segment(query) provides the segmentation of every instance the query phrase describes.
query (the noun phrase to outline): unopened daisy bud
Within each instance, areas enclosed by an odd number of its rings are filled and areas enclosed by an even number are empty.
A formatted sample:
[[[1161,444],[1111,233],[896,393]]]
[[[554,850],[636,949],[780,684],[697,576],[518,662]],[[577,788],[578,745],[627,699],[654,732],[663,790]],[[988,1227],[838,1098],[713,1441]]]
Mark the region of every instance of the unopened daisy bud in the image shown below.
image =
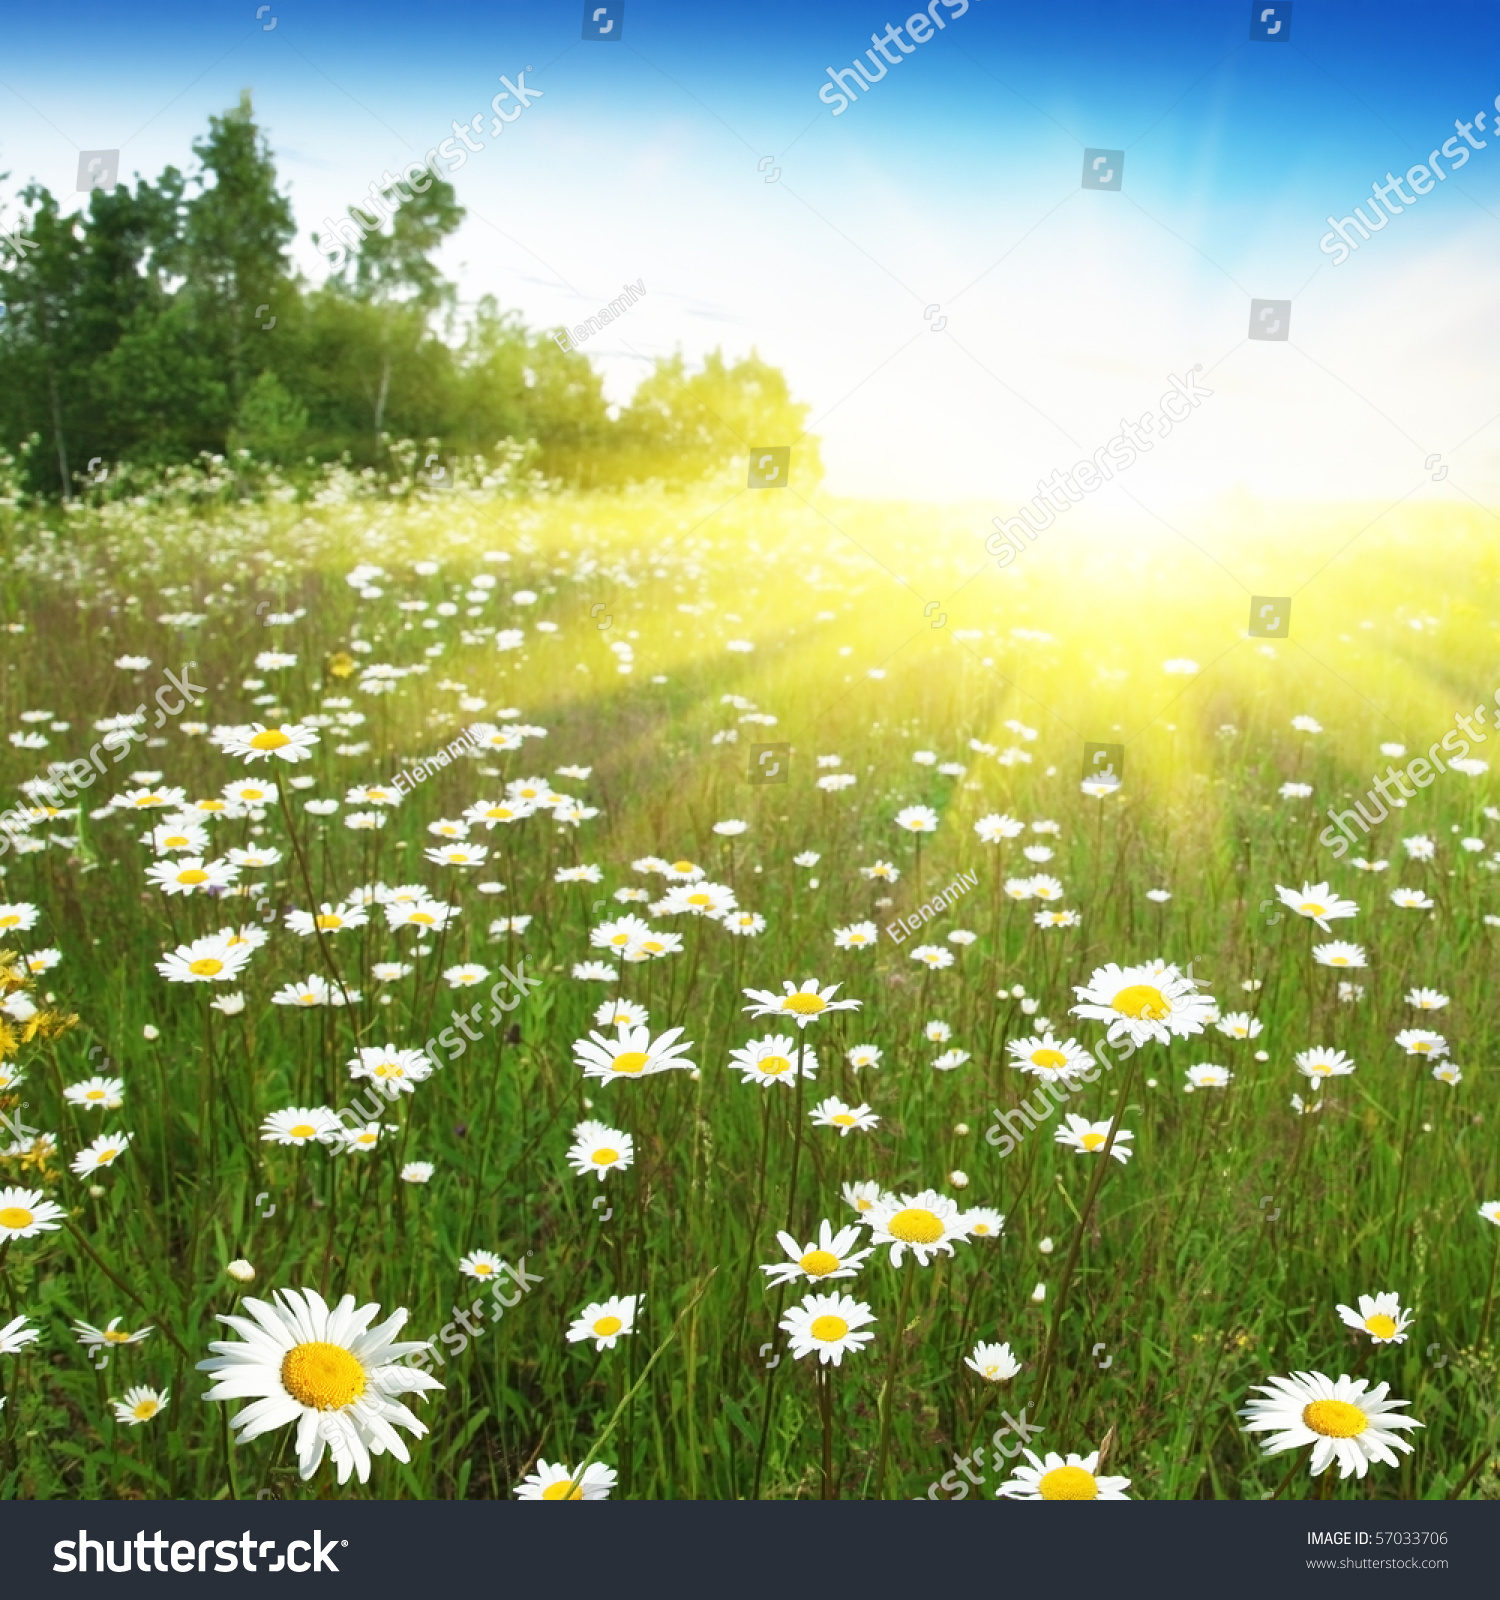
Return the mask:
[[[244,1283],[252,1282],[255,1277],[255,1270],[248,1260],[241,1258],[230,1262],[225,1269],[228,1275],[237,1282]]]
[[[961,1122],[955,1125],[954,1130],[955,1135],[960,1137],[969,1135],[970,1130],[969,1125]]]
[[[1258,1061],[1264,1062],[1270,1059],[1268,1051],[1256,1051],[1254,1057]]]
[[[143,1025],[143,1037],[149,1041],[154,1041],[160,1037],[160,1031],[156,1026],[149,1024]]]
[[[1045,1300],[1046,1292],[1046,1287],[1044,1283],[1039,1282],[1031,1294],[1030,1298],[1033,1303],[1040,1303]]]
[[[949,1173],[949,1182],[953,1187],[966,1188],[970,1181],[968,1175],[961,1170],[956,1170]]]
[[[1017,984],[1011,988],[1009,992],[1011,997],[1018,999],[1023,999],[1026,994],[1024,986]]]
[[[1158,1086],[1158,1081],[1154,1078],[1149,1078],[1145,1080],[1147,1087],[1154,1088]]]
[[[97,1185],[90,1185],[87,1192],[91,1198],[100,1199],[104,1197],[107,1191],[103,1186]]]
[[[1039,1243],[1038,1247],[1041,1253],[1046,1254],[1051,1254],[1055,1247],[1054,1242],[1050,1236],[1043,1238]]]

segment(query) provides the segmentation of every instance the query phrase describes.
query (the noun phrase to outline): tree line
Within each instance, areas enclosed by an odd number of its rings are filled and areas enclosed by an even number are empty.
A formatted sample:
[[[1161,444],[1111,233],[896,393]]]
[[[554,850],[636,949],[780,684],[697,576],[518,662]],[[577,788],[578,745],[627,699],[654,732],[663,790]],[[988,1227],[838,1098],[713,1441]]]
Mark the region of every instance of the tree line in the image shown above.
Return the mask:
[[[487,455],[503,441],[524,446],[528,465],[551,481],[589,488],[657,478],[683,482],[721,471],[753,446],[798,442],[798,481],[821,477],[816,439],[801,437],[809,407],[792,401],[784,375],[754,354],[735,362],[714,351],[691,373],[681,354],[657,359],[626,406],[611,407],[589,357],[485,296],[461,322],[455,286],[440,274],[432,255],[466,216],[451,184],[439,177],[390,206],[388,218],[349,207],[364,237],[339,253],[340,267],[315,287],[289,261],[296,222],[247,92],[193,144],[193,168],[90,191],[82,208],[66,213],[46,187],[33,182],[19,191],[22,223],[9,232],[0,273],[0,444],[20,458],[23,482],[33,494],[72,494],[93,461],[163,467],[243,450],[289,473],[332,460],[381,467],[394,440],[435,441],[445,456]]]

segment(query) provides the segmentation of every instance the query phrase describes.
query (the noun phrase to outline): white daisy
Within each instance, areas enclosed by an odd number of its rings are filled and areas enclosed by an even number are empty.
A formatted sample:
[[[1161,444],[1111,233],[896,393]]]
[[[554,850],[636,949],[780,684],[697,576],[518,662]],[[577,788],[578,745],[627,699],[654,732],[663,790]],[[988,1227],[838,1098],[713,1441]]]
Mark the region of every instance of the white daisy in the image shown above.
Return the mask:
[[[57,1230],[68,1213],[60,1207],[46,1200],[42,1191],[34,1191],[16,1187],[0,1188],[0,1245],[18,1238],[30,1238],[43,1231]]]
[[[1121,1476],[1097,1476],[1098,1452],[1092,1452],[1085,1456],[1070,1452],[1065,1458],[1056,1452],[1049,1452],[1041,1460],[1029,1449],[1023,1449],[1028,1465],[1017,1465],[1012,1470],[1012,1476],[997,1490],[997,1497],[1030,1500],[1129,1500],[1124,1492],[1131,1480]]]
[[[1025,1072],[1036,1075],[1048,1081],[1067,1080],[1096,1066],[1091,1054],[1071,1038],[1062,1043],[1049,1033],[1043,1036],[1018,1038],[1007,1043],[1007,1050],[1015,1059],[1013,1064]]]
[[[1345,1325],[1369,1334],[1373,1344],[1404,1343],[1407,1337],[1406,1330],[1410,1325],[1413,1314],[1400,1306],[1398,1293],[1384,1292],[1375,1296],[1363,1295],[1358,1296],[1358,1311],[1343,1303],[1335,1306]]]
[[[573,1143],[567,1154],[568,1162],[579,1176],[595,1173],[602,1183],[609,1170],[626,1168],[633,1164],[633,1141],[630,1135],[593,1120],[584,1120],[573,1128]]]
[[[211,737],[213,742],[227,754],[252,761],[272,757],[294,763],[310,758],[312,746],[319,742],[319,735],[310,727],[303,724],[283,724],[270,729],[258,722],[242,726],[216,728]]]
[[[117,1421],[128,1426],[135,1426],[150,1420],[165,1408],[169,1400],[169,1390],[160,1391],[144,1386],[136,1386],[127,1390],[122,1400],[110,1400]]]
[[[862,1331],[876,1320],[868,1305],[841,1293],[815,1294],[805,1296],[800,1305],[789,1309],[778,1325],[789,1337],[793,1358],[800,1359],[816,1351],[822,1364],[840,1365],[844,1352],[859,1351],[874,1338],[873,1332]]]
[[[791,1233],[779,1232],[776,1237],[789,1259],[760,1267],[772,1284],[783,1285],[802,1279],[815,1282],[855,1276],[875,1247],[855,1248],[861,1237],[859,1224],[848,1225],[835,1232],[832,1223],[825,1219],[820,1222],[818,1239],[802,1247]]]
[[[1365,968],[1368,963],[1363,949],[1359,945],[1342,941],[1333,941],[1328,943],[1314,946],[1312,952],[1314,960],[1321,965],[1337,967]]]
[[[1276,884],[1276,891],[1282,902],[1301,915],[1310,919],[1325,933],[1329,932],[1328,919],[1352,917],[1358,913],[1358,907],[1355,902],[1342,899],[1333,893],[1328,882],[1313,884],[1305,882],[1300,892]]]
[[[78,1153],[70,1164],[70,1168],[76,1175],[85,1176],[111,1165],[128,1147],[133,1135],[126,1133],[100,1135]]]
[[[302,1146],[310,1142],[332,1144],[338,1137],[343,1126],[336,1114],[330,1107],[320,1106],[311,1108],[293,1107],[271,1112],[264,1120],[261,1126],[262,1142],[274,1142],[284,1146]]]
[[[1111,1043],[1128,1036],[1137,1047],[1153,1039],[1165,1044],[1173,1037],[1202,1032],[1207,1014],[1214,1008],[1213,998],[1199,994],[1194,981],[1183,976],[1175,966],[1156,963],[1125,968],[1112,964],[1095,970],[1087,986],[1075,986],[1075,993],[1083,1003],[1072,1007],[1072,1014],[1109,1023],[1107,1037]]]
[[[1067,1113],[1065,1126],[1054,1130],[1054,1141],[1073,1147],[1075,1154],[1097,1154],[1103,1149],[1108,1139],[1111,1123],[1109,1119],[1093,1123],[1078,1114]],[[1127,1162],[1133,1152],[1124,1142],[1133,1138],[1133,1132],[1122,1128],[1117,1131],[1109,1154],[1122,1164]]]
[[[1244,1426],[1246,1432],[1275,1431],[1267,1444],[1267,1455],[1313,1445],[1309,1469],[1315,1477],[1337,1460],[1341,1477],[1365,1476],[1372,1461],[1398,1466],[1397,1450],[1411,1452],[1412,1444],[1391,1430],[1424,1426],[1416,1420],[1396,1413],[1407,1401],[1388,1401],[1389,1383],[1383,1382],[1367,1393],[1368,1381],[1342,1375],[1336,1381],[1319,1372],[1297,1372],[1288,1377],[1272,1377],[1266,1384],[1253,1386],[1266,1398],[1252,1399],[1239,1413],[1249,1419]]]
[[[373,1328],[380,1307],[372,1302],[356,1309],[355,1297],[347,1294],[333,1309],[312,1289],[278,1290],[270,1303],[247,1296],[240,1304],[249,1317],[221,1314],[217,1318],[241,1336],[243,1342],[215,1341],[209,1347],[217,1354],[196,1366],[217,1379],[206,1400],[252,1399],[232,1420],[240,1444],[294,1421],[300,1476],[309,1480],[329,1449],[341,1485],[357,1470],[361,1484],[368,1482],[371,1456],[389,1452],[402,1462],[410,1461],[407,1446],[394,1429],[399,1425],[419,1437],[428,1430],[399,1398],[403,1393],[444,1388],[436,1378],[405,1363],[402,1358],[430,1348],[428,1341],[394,1342],[409,1313],[403,1307]]]
[[[764,1086],[777,1082],[792,1085],[799,1073],[798,1041],[786,1036],[768,1035],[730,1052],[730,1066],[742,1072],[742,1082],[755,1082]],[[803,1078],[812,1079],[817,1068],[816,1052],[810,1047],[804,1046],[801,1052],[800,1071]]]
[[[1298,1070],[1311,1081],[1334,1076],[1340,1076],[1352,1074],[1357,1064],[1343,1052],[1321,1047],[1316,1047],[1296,1054],[1294,1060]]]
[[[619,1339],[633,1334],[638,1304],[645,1296],[628,1295],[611,1297],[585,1306],[567,1330],[567,1342],[575,1343],[594,1339],[596,1352],[614,1348]]]
[[[954,1201],[929,1188],[915,1195],[881,1195],[865,1214],[875,1243],[891,1245],[890,1262],[893,1267],[900,1267],[905,1251],[910,1250],[921,1267],[929,1264],[929,1253],[953,1254],[953,1243],[967,1241],[967,1229],[964,1216]]]
[[[681,1041],[682,1027],[670,1029],[652,1042],[649,1026],[621,1027],[613,1041],[592,1030],[587,1040],[575,1040],[573,1046],[575,1064],[583,1068],[585,1077],[610,1082],[622,1076],[629,1077],[648,1075],[675,1068],[693,1069],[694,1063],[681,1058],[681,1053],[693,1047],[691,1041]]]
[[[872,1131],[878,1124],[880,1119],[867,1104],[851,1107],[838,1098],[831,1095],[811,1111],[810,1120],[816,1125],[837,1128],[844,1138],[855,1129],[867,1132]]]
[[[544,1459],[538,1459],[535,1470],[523,1479],[516,1491],[517,1500],[578,1500],[593,1501],[606,1499],[618,1479],[615,1469],[597,1462],[590,1463],[576,1483],[569,1468],[563,1463],[550,1464]]]
[[[1015,1358],[1008,1343],[994,1343],[978,1342],[971,1355],[965,1357],[965,1364],[987,1382],[998,1383],[1005,1382],[1017,1375],[1022,1369],[1022,1363]]]
[[[790,980],[783,980],[784,994],[779,996],[771,992],[746,988],[742,992],[756,1004],[741,1008],[755,1017],[767,1016],[791,1017],[801,1029],[831,1010],[858,1009],[863,1002],[853,999],[833,999],[840,983],[823,987],[814,979],[808,979],[795,988]]]

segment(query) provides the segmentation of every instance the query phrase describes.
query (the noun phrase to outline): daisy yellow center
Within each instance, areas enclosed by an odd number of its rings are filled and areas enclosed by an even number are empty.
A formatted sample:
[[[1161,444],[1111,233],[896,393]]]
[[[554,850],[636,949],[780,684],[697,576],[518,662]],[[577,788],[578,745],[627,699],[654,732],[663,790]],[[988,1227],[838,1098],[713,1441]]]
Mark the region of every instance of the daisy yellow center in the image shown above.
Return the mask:
[[[494,1269],[488,1262],[479,1262],[474,1265],[472,1269],[475,1276],[486,1276],[491,1274]]]
[[[835,1125],[848,1127],[854,1125],[856,1119],[851,1113],[836,1113],[829,1119]]]
[[[861,1198],[856,1203],[857,1209],[861,1211],[869,1211],[872,1207],[872,1202],[866,1199]]]
[[[257,788],[244,788],[239,793],[238,798],[244,802],[257,802],[266,798],[266,792]]]
[[[694,863],[684,860],[680,860],[672,863],[672,871],[680,873],[688,873],[696,870]]]
[[[315,920],[316,927],[322,930],[332,930],[343,926],[343,918],[333,914],[320,914]]]
[[[1313,1064],[1313,1071],[1319,1075],[1329,1075],[1332,1070],[1329,1064],[1324,1062],[1317,1062]]]
[[[1316,918],[1326,914],[1326,908],[1319,904],[1312,902],[1305,902],[1300,908],[1303,914]]]
[[[390,1063],[383,1063],[375,1068],[375,1076],[380,1077],[399,1077],[403,1075],[401,1066]]]
[[[186,846],[189,842],[188,838],[180,834],[168,836],[163,842],[165,848],[181,848]]]
[[[140,1421],[148,1420],[154,1416],[161,1406],[159,1401],[152,1399],[146,1399],[137,1403],[133,1409],[133,1416]]]
[[[827,1002],[817,995],[809,992],[799,992],[784,997],[781,1003],[781,1009],[800,1015],[816,1015],[826,1008]]]
[[[225,809],[225,802],[214,800],[201,800],[196,803],[198,809],[207,812],[216,812]]]
[[[1113,1008],[1122,1015],[1138,1020],[1159,1021],[1170,1013],[1171,1005],[1157,988],[1149,985],[1131,985],[1118,992],[1112,1002]]]
[[[0,1228],[11,1230],[20,1230],[31,1226],[35,1219],[31,1211],[23,1207],[11,1206],[0,1209]]]
[[[712,897],[702,892],[692,894],[688,898],[688,903],[694,905],[702,907],[712,904]]]
[[[1080,1142],[1086,1151],[1092,1152],[1100,1148],[1105,1142],[1106,1135],[1095,1132],[1089,1132],[1082,1135]]]
[[[99,1100],[104,1098],[104,1090],[92,1089],[85,1092],[84,1098],[91,1100]]]
[[[985,1223],[979,1223],[974,1225],[972,1231],[977,1235],[988,1235],[991,1231],[989,1225]]]
[[[835,1342],[845,1337],[849,1330],[847,1322],[838,1316],[825,1314],[813,1320],[810,1326],[809,1331],[813,1337],[825,1342]]]
[[[1365,1324],[1366,1329],[1377,1338],[1384,1339],[1390,1339],[1397,1331],[1397,1322],[1387,1314],[1377,1313],[1366,1319]]]
[[[1078,1466],[1063,1466],[1052,1470],[1041,1477],[1038,1486],[1042,1498],[1046,1500],[1090,1500],[1098,1498],[1098,1484],[1093,1474]]]
[[[1431,1051],[1432,1045],[1430,1041],[1422,1040],[1418,1040],[1413,1043],[1412,1048],[1415,1053],[1426,1053]]]
[[[612,1070],[622,1073],[631,1074],[641,1073],[649,1058],[647,1052],[635,1051],[627,1051],[616,1056],[611,1063]]]
[[[620,1159],[617,1151],[609,1147],[602,1147],[593,1152],[590,1160],[595,1164],[604,1166],[616,1163]]]
[[[895,1213],[888,1225],[888,1231],[896,1238],[907,1243],[925,1245],[935,1243],[942,1237],[944,1230],[943,1222],[931,1211],[923,1208],[907,1208]]]
[[[290,1136],[296,1138],[306,1138],[314,1136],[316,1131],[313,1125],[306,1123],[300,1123],[293,1126],[290,1130]]]
[[[280,749],[291,743],[290,738],[280,730],[268,729],[254,735],[249,741],[250,748],[262,751],[272,751]]]
[[[1337,955],[1331,958],[1330,964],[1341,966],[1349,965],[1347,956]]]
[[[1034,1064],[1041,1067],[1053,1069],[1064,1067],[1067,1063],[1067,1059],[1064,1053],[1055,1049],[1044,1048],[1033,1052],[1031,1059]]]
[[[823,1276],[838,1269],[840,1262],[834,1254],[826,1250],[816,1249],[803,1255],[798,1263],[802,1270],[811,1276]]]
[[[115,1343],[128,1343],[132,1335],[127,1333],[113,1330],[105,1330],[102,1337],[106,1342]]]
[[[113,1147],[100,1151],[96,1157],[96,1162],[101,1165],[113,1160],[119,1153],[118,1149]]]
[[[410,916],[409,920],[414,924],[427,925],[431,925],[435,922],[435,918],[431,914],[424,912],[413,912]]]
[[[1368,1417],[1357,1407],[1341,1400],[1321,1399],[1310,1403],[1303,1409],[1302,1420],[1309,1429],[1323,1437],[1334,1438],[1354,1438],[1368,1429]]]
[[[788,1058],[780,1055],[770,1055],[761,1059],[759,1063],[760,1070],[767,1075],[779,1075],[789,1070],[790,1063]]]
[[[597,1320],[593,1325],[593,1330],[596,1336],[603,1337],[608,1337],[619,1333],[623,1325],[622,1320],[614,1316],[606,1316]]]
[[[854,933],[849,936],[849,942],[853,944],[860,944],[867,942],[865,934],[859,933]]]
[[[18,914],[11,913],[0,917],[0,927],[11,927],[17,925],[21,920]]]
[[[486,818],[493,818],[499,820],[507,820],[512,814],[510,808],[504,807],[495,807],[489,809],[486,813]]]
[[[282,1359],[280,1379],[288,1392],[302,1405],[319,1410],[342,1409],[361,1397],[367,1387],[364,1366],[350,1351],[339,1345],[322,1341],[312,1341],[295,1345]]]
[[[581,1488],[572,1488],[570,1493],[570,1480],[564,1479],[550,1485],[544,1489],[541,1498],[545,1500],[580,1500],[584,1498]]]
[[[223,970],[224,963],[216,958],[201,958],[189,964],[189,970],[194,976],[203,977],[214,977]]]
[[[207,881],[209,874],[201,869],[187,869],[178,874],[177,881],[182,884],[189,885],[196,885]]]

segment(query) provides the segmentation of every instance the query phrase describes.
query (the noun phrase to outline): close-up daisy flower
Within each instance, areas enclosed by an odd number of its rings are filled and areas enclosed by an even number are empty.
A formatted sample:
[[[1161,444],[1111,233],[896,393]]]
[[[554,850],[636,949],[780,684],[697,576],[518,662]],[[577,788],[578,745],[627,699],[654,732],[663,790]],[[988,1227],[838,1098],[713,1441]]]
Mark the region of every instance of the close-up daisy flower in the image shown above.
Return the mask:
[[[145,1341],[154,1330],[153,1325],[134,1331],[120,1329],[119,1324],[124,1320],[122,1316],[115,1316],[103,1330],[83,1321],[75,1321],[72,1328],[79,1344],[87,1347],[137,1344]]]
[[[1364,968],[1368,965],[1363,947],[1343,941],[1332,941],[1328,943],[1314,946],[1312,952],[1314,960],[1321,965],[1344,968]]]
[[[126,1133],[100,1135],[77,1154],[70,1164],[70,1168],[76,1175],[86,1176],[112,1165],[130,1144],[133,1135]]]
[[[1084,1455],[1069,1453],[1066,1457],[1051,1451],[1040,1459],[1028,1448],[1022,1451],[1028,1464],[1012,1467],[1012,1475],[997,1491],[997,1497],[1028,1500],[1128,1500],[1124,1491],[1132,1481],[1126,1477],[1098,1475],[1099,1455],[1097,1451]]]
[[[1407,1337],[1406,1330],[1410,1325],[1413,1313],[1402,1309],[1399,1303],[1399,1295],[1394,1292],[1384,1292],[1375,1296],[1359,1295],[1357,1311],[1345,1304],[1337,1304],[1336,1309],[1345,1325],[1368,1334],[1373,1344],[1404,1343]]]
[[[585,1119],[573,1128],[573,1143],[567,1154],[567,1160],[577,1174],[583,1176],[593,1173],[602,1182],[609,1171],[626,1169],[634,1162],[634,1144],[630,1135],[599,1122]]]
[[[1055,1142],[1070,1146],[1076,1154],[1098,1154],[1103,1150],[1108,1140],[1111,1124],[1109,1119],[1093,1123],[1078,1114],[1066,1113],[1065,1124],[1054,1131]],[[1128,1161],[1133,1152],[1125,1142],[1134,1138],[1132,1131],[1121,1128],[1116,1133],[1110,1151],[1112,1157],[1123,1164]]]
[[[1049,1033],[1041,1036],[1020,1037],[1007,1043],[1006,1050],[1013,1058],[1012,1065],[1048,1081],[1071,1079],[1097,1067],[1094,1057],[1072,1038],[1064,1042]]]
[[[480,1279],[489,1279],[498,1276],[506,1263],[497,1255],[487,1250],[474,1250],[462,1257],[458,1264],[458,1270],[465,1275]]]
[[[111,1399],[116,1421],[128,1426],[136,1426],[151,1420],[165,1408],[169,1399],[169,1391],[155,1389],[145,1386],[135,1386],[127,1390],[122,1400]]]
[[[1353,1074],[1356,1064],[1343,1051],[1315,1047],[1295,1054],[1294,1061],[1298,1071],[1311,1080]]]
[[[342,1125],[336,1113],[327,1106],[309,1108],[293,1107],[268,1113],[261,1126],[262,1141],[288,1146],[301,1146],[311,1143],[332,1144],[337,1139]]]
[[[636,1313],[643,1295],[614,1296],[586,1305],[566,1331],[566,1337],[569,1344],[594,1340],[596,1352],[614,1349],[619,1339],[634,1334]]]
[[[881,1195],[864,1215],[875,1245],[890,1245],[890,1265],[898,1268],[908,1250],[920,1265],[926,1267],[932,1254],[953,1254],[953,1243],[967,1241],[967,1229],[964,1215],[953,1200],[928,1188],[915,1195]]]
[[[1415,987],[1404,996],[1406,1004],[1419,1010],[1437,1010],[1445,1008],[1449,1003],[1449,996],[1434,989],[1429,988]]]
[[[1357,914],[1359,908],[1355,902],[1343,899],[1335,894],[1327,882],[1312,884],[1305,882],[1300,892],[1277,884],[1276,892],[1281,901],[1298,914],[1311,920],[1325,933],[1329,932],[1328,922],[1333,919],[1349,918]]]
[[[865,1217],[884,1196],[884,1192],[876,1181],[862,1181],[854,1183],[844,1183],[842,1187],[842,1198],[860,1217]]]
[[[856,1107],[847,1104],[837,1097],[831,1096],[826,1098],[809,1113],[811,1121],[816,1125],[834,1128],[844,1137],[854,1130],[865,1132],[873,1131],[881,1119],[871,1109],[869,1105],[863,1103]]]
[[[1309,1470],[1316,1477],[1337,1461],[1340,1477],[1365,1477],[1371,1464],[1399,1465],[1397,1451],[1410,1452],[1414,1446],[1396,1431],[1424,1426],[1417,1420],[1399,1413],[1408,1401],[1388,1400],[1389,1384],[1383,1381],[1370,1391],[1367,1380],[1340,1376],[1336,1381],[1317,1371],[1304,1371],[1252,1386],[1262,1398],[1252,1398],[1239,1414],[1247,1418],[1244,1431],[1272,1433],[1266,1444],[1266,1455],[1312,1446]]]
[[[816,1352],[821,1364],[841,1365],[844,1353],[859,1353],[875,1336],[868,1328],[877,1321],[869,1306],[841,1293],[833,1292],[825,1294],[808,1294],[799,1305],[789,1309],[777,1325],[788,1334],[791,1352],[797,1360]]]
[[[1254,1039],[1262,1033],[1262,1023],[1247,1012],[1231,1011],[1214,1020],[1213,1026],[1226,1037],[1237,1039]]]
[[[1440,1034],[1426,1029],[1403,1029],[1395,1035],[1395,1042],[1409,1055],[1426,1055],[1434,1058],[1447,1055],[1449,1050],[1446,1039]]]
[[[1222,1066],[1210,1064],[1201,1064],[1187,1068],[1187,1078],[1190,1085],[1196,1089],[1215,1088],[1226,1088],[1234,1074]]]
[[[878,938],[878,930],[875,924],[870,922],[862,922],[833,930],[835,947],[839,949],[869,949],[874,947]]]
[[[251,958],[253,947],[248,941],[231,942],[231,936],[213,933],[180,946],[156,963],[156,970],[171,983],[227,983],[238,978]]]
[[[219,1314],[217,1318],[241,1338],[210,1342],[212,1357],[196,1365],[216,1380],[203,1398],[210,1401],[251,1400],[230,1421],[240,1445],[295,1421],[299,1476],[305,1481],[313,1476],[325,1453],[330,1451],[340,1486],[356,1471],[361,1485],[369,1481],[372,1457],[388,1452],[407,1463],[411,1454],[396,1428],[421,1436],[428,1430],[399,1397],[445,1387],[437,1378],[405,1362],[404,1358],[430,1348],[428,1341],[396,1341],[409,1315],[403,1307],[375,1326],[381,1308],[373,1302],[356,1308],[355,1296],[347,1294],[332,1308],[313,1289],[282,1289],[268,1302],[246,1296],[239,1305],[249,1316]]]
[[[987,1383],[1004,1383],[1019,1374],[1023,1364],[1015,1358],[1008,1343],[987,1343],[982,1341],[976,1344],[971,1354],[965,1357],[965,1364]]]
[[[1109,1042],[1127,1038],[1138,1047],[1152,1040],[1166,1044],[1170,1039],[1202,1032],[1207,1014],[1215,1006],[1212,998],[1199,994],[1195,981],[1182,975],[1175,966],[1153,964],[1124,968],[1112,964],[1095,970],[1087,986],[1076,986],[1074,991],[1081,1003],[1070,1008],[1073,1015],[1106,1022]]]
[[[1005,1216],[994,1209],[985,1207],[974,1207],[964,1212],[963,1223],[968,1233],[975,1238],[998,1238],[1002,1233],[1005,1222]]]
[[[930,807],[923,805],[914,805],[903,808],[894,819],[896,826],[911,833],[922,834],[935,832],[938,825],[938,814]]]
[[[682,1027],[671,1028],[652,1041],[649,1026],[620,1027],[613,1041],[593,1030],[587,1040],[575,1040],[573,1044],[574,1063],[583,1069],[585,1078],[606,1082],[649,1075],[676,1068],[692,1069],[694,1064],[683,1058],[683,1052],[694,1047],[691,1041],[681,1040]]]
[[[97,1076],[66,1087],[64,1091],[64,1097],[68,1104],[87,1109],[118,1109],[123,1103],[123,1079]]]
[[[812,1047],[788,1036],[769,1034],[729,1052],[729,1065],[742,1073],[742,1081],[758,1083],[763,1086],[778,1082],[791,1086],[799,1074],[809,1079],[815,1076],[817,1068],[816,1052]]]
[[[814,979],[808,979],[795,988],[790,980],[783,980],[784,994],[779,996],[771,992],[746,988],[743,992],[753,1003],[743,1009],[754,1017],[773,1016],[795,1021],[799,1028],[804,1028],[830,1011],[858,1009],[862,1002],[852,998],[834,999],[840,984],[822,986]]]
[[[516,1491],[517,1500],[577,1500],[594,1501],[606,1499],[617,1481],[617,1470],[598,1462],[591,1462],[577,1478],[564,1463],[550,1464],[544,1459],[538,1459],[535,1469],[523,1478]]]
[[[0,1188],[0,1246],[17,1239],[31,1238],[42,1232],[56,1230],[68,1213],[61,1207],[45,1199],[43,1191],[12,1187]]]
[[[248,725],[215,729],[210,739],[226,754],[252,761],[272,758],[294,764],[310,758],[313,746],[319,742],[318,733],[304,724],[281,724],[272,728],[253,722]]]
[[[780,1285],[802,1280],[814,1282],[855,1276],[875,1247],[856,1248],[862,1236],[859,1224],[848,1225],[836,1231],[832,1223],[825,1219],[819,1225],[818,1239],[803,1247],[791,1233],[779,1232],[777,1238],[787,1257],[786,1261],[760,1266],[771,1284]]]

